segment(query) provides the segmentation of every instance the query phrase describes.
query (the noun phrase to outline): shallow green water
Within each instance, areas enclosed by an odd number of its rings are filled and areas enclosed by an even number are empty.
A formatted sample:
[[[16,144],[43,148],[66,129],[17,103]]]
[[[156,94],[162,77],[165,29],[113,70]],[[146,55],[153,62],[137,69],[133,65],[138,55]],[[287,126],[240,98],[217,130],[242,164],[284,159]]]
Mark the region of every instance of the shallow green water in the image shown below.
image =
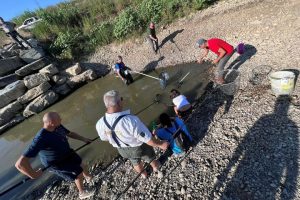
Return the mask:
[[[112,89],[119,90],[124,100],[124,108],[130,108],[132,114],[142,112],[138,115],[145,124],[150,125],[151,121],[156,120],[159,114],[166,111],[174,115],[173,110],[169,108],[169,110],[161,103],[153,104],[156,94],[160,94],[162,102],[170,104],[169,93],[170,89],[178,87],[178,80],[182,79],[187,73],[189,73],[184,80],[182,85],[177,89],[189,98],[191,102],[202,95],[203,89],[208,84],[208,77],[206,70],[208,66],[191,63],[171,67],[163,69],[171,76],[166,88],[163,91],[160,87],[159,81],[140,75],[133,75],[135,82],[127,87],[118,77],[117,79],[114,75],[110,75],[92,82],[82,87],[61,101],[50,107],[43,112],[26,120],[0,136],[0,183],[1,181],[0,192],[24,178],[14,167],[14,163],[24,150],[28,146],[38,130],[42,127],[42,117],[45,112],[54,111],[58,112],[62,118],[62,124],[70,130],[90,138],[98,137],[94,126],[97,121],[105,112],[105,108],[102,99],[103,94],[107,91]],[[99,161],[103,162],[107,162],[117,155],[116,150],[111,147],[109,143],[97,140],[79,152],[85,162],[92,163]],[[0,199],[14,199],[21,197],[21,193],[24,194],[31,191],[50,177],[46,175],[38,180],[28,182],[19,187]],[[75,149],[84,143],[70,139],[69,141],[73,149]],[[157,77],[162,70],[160,69],[148,74]],[[39,158],[33,161],[34,166],[39,166]]]

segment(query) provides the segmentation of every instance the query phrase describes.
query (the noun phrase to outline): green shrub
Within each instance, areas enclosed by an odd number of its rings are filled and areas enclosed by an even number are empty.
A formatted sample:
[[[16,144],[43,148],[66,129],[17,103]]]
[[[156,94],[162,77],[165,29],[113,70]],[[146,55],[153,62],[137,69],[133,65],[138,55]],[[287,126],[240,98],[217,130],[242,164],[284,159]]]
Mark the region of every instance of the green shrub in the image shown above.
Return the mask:
[[[140,27],[140,21],[138,13],[131,7],[130,7],[121,12],[120,14],[116,19],[115,21],[114,30],[113,32],[115,37],[118,39],[122,39],[129,35],[131,33],[132,33]]]
[[[104,45],[108,44],[113,41],[113,25],[109,22],[104,22],[98,26],[92,29],[90,36],[90,42],[93,46],[100,45]]]
[[[139,7],[139,14],[144,23],[148,23],[151,21],[155,22],[159,22],[161,18],[162,14],[163,4],[162,0],[143,0]]]
[[[193,5],[196,10],[200,10],[205,8],[207,7],[216,1],[217,0],[193,0]]]
[[[54,42],[51,44],[50,49],[51,53],[52,53],[55,55],[57,55],[62,58],[69,58],[69,59],[77,57],[83,50],[83,47],[80,45],[82,41],[81,40],[83,39],[80,32],[68,31],[70,30],[64,32],[60,32]]]
[[[38,16],[43,19],[45,23],[49,26],[51,26],[55,25],[61,27],[61,30],[63,30],[67,27],[77,27],[81,25],[81,23],[83,15],[82,16],[78,7],[70,6],[69,3],[64,3],[62,4],[61,4],[57,7],[53,7],[46,9],[42,9],[37,12]]]

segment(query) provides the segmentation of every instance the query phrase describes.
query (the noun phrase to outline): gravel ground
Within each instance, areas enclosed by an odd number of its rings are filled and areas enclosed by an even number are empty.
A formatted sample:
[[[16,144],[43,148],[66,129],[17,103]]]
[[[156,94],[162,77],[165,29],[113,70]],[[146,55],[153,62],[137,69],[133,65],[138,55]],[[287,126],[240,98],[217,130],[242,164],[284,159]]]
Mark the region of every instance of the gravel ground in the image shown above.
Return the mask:
[[[148,179],[138,178],[122,197],[124,199],[273,199],[300,199],[299,164],[299,134],[298,125],[300,124],[299,107],[295,106],[286,98],[277,98],[273,96],[267,79],[261,80],[260,85],[253,85],[248,82],[254,67],[262,71],[267,67],[258,67],[262,65],[270,65],[274,70],[285,69],[292,69],[299,70],[300,1],[296,0],[230,0],[222,1],[208,9],[179,20],[159,31],[158,38],[165,38],[171,33],[170,39],[162,46],[161,53],[164,57],[162,64],[166,66],[195,60],[195,56],[199,54],[199,50],[194,48],[194,44],[198,37],[220,37],[232,44],[236,44],[241,41],[247,44],[247,52],[242,56],[234,55],[231,62],[236,63],[231,66],[241,71],[240,91],[233,97],[224,96],[218,89],[209,88],[205,98],[198,106],[187,124],[191,132],[198,143],[185,157],[178,157],[170,156],[165,162],[161,169],[164,175],[161,179],[153,172]],[[121,44],[114,44],[101,48],[90,58],[90,62],[113,64],[116,55],[123,54],[125,63],[134,69],[141,70],[149,63],[159,59],[159,55],[154,55],[144,40],[138,39]],[[95,182],[96,194],[92,199],[112,199],[126,187],[136,175],[133,171],[129,162],[118,159],[105,170],[98,166],[92,167],[92,173],[96,175]],[[48,189],[42,199],[76,199],[78,194],[74,186],[70,187],[68,183],[63,182],[54,185]],[[294,94],[299,94],[299,82],[297,82]]]

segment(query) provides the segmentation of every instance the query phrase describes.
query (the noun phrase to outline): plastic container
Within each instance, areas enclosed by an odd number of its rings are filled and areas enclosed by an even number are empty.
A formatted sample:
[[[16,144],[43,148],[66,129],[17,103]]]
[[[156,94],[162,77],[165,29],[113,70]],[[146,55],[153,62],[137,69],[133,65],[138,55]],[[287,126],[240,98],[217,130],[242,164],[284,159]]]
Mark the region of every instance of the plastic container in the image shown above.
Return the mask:
[[[277,96],[284,95],[291,95],[294,90],[295,75],[293,72],[289,71],[276,71],[278,72],[274,72],[269,75],[269,79],[271,84],[271,89],[273,93]]]
[[[224,72],[225,76],[224,81],[225,79],[225,83],[219,86],[219,88],[224,94],[232,96],[239,90],[240,84],[240,72],[238,70],[232,69],[234,70],[225,70]]]

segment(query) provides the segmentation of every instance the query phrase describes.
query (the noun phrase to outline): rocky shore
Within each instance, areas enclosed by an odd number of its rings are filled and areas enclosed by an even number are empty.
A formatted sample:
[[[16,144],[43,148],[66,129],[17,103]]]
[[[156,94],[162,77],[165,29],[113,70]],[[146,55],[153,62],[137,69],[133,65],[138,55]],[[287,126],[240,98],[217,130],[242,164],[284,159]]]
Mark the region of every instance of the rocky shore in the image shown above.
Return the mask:
[[[109,72],[109,67],[102,65],[98,65],[87,63],[78,63],[72,66],[64,67],[53,62],[54,59],[47,57],[42,49],[37,46],[28,50],[23,50],[14,44],[10,46],[0,50],[0,99],[0,134],[29,117],[40,112],[51,105],[69,94],[83,84],[96,79],[105,75]]]
[[[292,69],[299,74],[300,18],[300,2],[296,0],[281,1],[269,0],[230,0],[222,1],[210,8],[182,19],[161,30],[158,37],[162,39],[167,38],[161,49],[163,60],[163,65],[173,65],[177,63],[193,61],[200,50],[193,48],[195,42],[200,36],[205,38],[214,37],[223,38],[230,43],[235,44],[241,41],[245,42],[247,51],[243,56],[235,55],[229,63],[233,63],[231,67],[239,70],[241,74],[240,90],[232,97],[225,96],[220,90],[210,87],[187,124],[198,144],[183,157],[170,156],[162,167],[163,178],[153,174],[147,179],[138,178],[132,185],[126,193],[122,194],[121,199],[262,199],[300,199],[299,162],[299,139],[300,109],[287,98],[276,98],[271,92],[269,82],[265,75],[256,86],[249,82],[254,68],[263,72],[268,64],[273,70]],[[101,48],[90,58],[89,62],[104,63],[111,65],[118,54],[122,54],[125,61],[131,68],[141,70],[148,64],[152,62],[154,67],[160,67],[156,61],[160,55],[153,55],[147,43],[141,40],[127,42],[123,44],[114,44]],[[91,199],[113,199],[121,193],[136,175],[133,171],[129,162],[118,158],[106,170],[97,165],[91,168],[91,172],[95,175],[95,183],[96,195]],[[77,190],[64,181],[54,186],[50,186],[41,199],[78,199]],[[299,94],[299,83],[297,81],[294,94]]]

